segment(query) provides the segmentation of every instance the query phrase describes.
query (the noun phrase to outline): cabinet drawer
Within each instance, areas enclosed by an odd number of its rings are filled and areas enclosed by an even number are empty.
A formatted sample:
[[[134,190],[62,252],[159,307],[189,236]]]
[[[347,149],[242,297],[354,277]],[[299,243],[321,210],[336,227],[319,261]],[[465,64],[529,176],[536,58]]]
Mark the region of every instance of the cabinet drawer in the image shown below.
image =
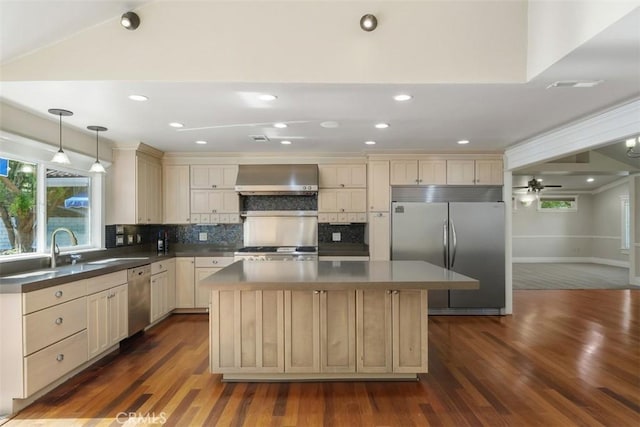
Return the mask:
[[[86,312],[86,297],[82,297],[74,300],[32,313],[23,317],[24,335],[23,344],[24,342],[23,354],[28,355],[86,328],[87,317]]]
[[[233,263],[233,257],[195,257],[195,268],[204,267],[222,267],[227,266]]]
[[[82,280],[55,286],[23,294],[23,314],[26,314],[75,299],[86,295],[87,285],[87,281]],[[126,271],[125,273],[125,282],[126,280]]]
[[[126,283],[127,283],[127,270],[120,271],[95,277],[87,280],[87,295],[103,291],[110,288]]]
[[[151,273],[152,275],[167,271],[169,264],[169,260],[165,260],[161,261],[155,262],[151,264]]]
[[[42,388],[66,374],[87,361],[87,332],[86,329],[78,333],[55,344],[24,358],[25,392],[27,397],[31,395]]]

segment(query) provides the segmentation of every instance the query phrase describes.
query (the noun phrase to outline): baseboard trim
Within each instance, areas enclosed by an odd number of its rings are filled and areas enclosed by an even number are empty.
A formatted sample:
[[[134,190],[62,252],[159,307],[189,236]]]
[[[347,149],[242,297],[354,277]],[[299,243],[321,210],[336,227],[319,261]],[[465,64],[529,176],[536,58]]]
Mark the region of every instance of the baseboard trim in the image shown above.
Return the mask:
[[[613,260],[609,259],[592,257],[514,257],[512,260],[513,263],[590,263],[614,266],[625,268],[630,268],[630,263],[626,261]]]

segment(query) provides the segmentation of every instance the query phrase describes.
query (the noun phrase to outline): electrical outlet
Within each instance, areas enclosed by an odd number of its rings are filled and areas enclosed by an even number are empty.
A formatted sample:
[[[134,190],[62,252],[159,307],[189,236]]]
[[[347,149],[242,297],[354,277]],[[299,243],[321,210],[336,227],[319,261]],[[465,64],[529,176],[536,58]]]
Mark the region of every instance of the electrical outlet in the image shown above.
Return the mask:
[[[207,232],[199,232],[199,241],[207,241],[208,235],[207,237]]]
[[[333,233],[332,234],[332,241],[336,242],[341,241],[341,233],[339,232],[335,232]]]

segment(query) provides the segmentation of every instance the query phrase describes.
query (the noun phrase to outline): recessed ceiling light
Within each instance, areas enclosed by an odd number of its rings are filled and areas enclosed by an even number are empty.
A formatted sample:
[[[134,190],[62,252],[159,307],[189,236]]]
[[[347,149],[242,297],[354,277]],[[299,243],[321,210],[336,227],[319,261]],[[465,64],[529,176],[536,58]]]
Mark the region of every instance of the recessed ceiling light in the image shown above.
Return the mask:
[[[287,140],[282,140],[280,143],[284,145],[291,145],[291,141]]]
[[[459,140],[457,143],[461,145],[469,144],[470,141],[468,140]]]
[[[286,128],[289,126],[285,123],[279,122],[278,123],[274,123],[274,125],[273,126],[277,128]]]
[[[363,142],[367,145],[375,145],[376,143],[376,141],[368,140],[370,141],[367,141]]]
[[[270,94],[262,94],[258,96],[259,99],[263,101],[272,101],[278,98],[277,97],[277,96]]]
[[[175,128],[181,128],[185,126],[181,123],[177,122],[172,122],[168,124],[170,125],[168,126]]]
[[[535,179],[539,182],[543,182],[543,179],[541,178]]]
[[[335,128],[339,127],[339,123],[335,121],[325,121],[320,123],[320,126],[324,128]]]
[[[565,81],[557,81],[547,86],[547,89],[554,88],[588,88],[596,86],[603,82],[603,80],[580,81],[574,80],[567,80]]]
[[[387,123],[377,123],[376,125],[375,123],[375,128],[380,129],[385,129],[391,126]]]
[[[399,94],[395,96],[394,97],[393,99],[400,102],[405,101],[412,99],[412,96],[408,94]]]
[[[207,144],[207,141],[202,140],[198,140],[194,142],[197,144],[198,144],[202,145]]]
[[[595,181],[595,179],[591,177],[588,177],[586,181],[590,183]]]
[[[149,100],[147,99],[149,98],[143,95],[139,95],[133,94],[135,95],[129,95],[128,99],[135,101],[140,101],[140,102]]]

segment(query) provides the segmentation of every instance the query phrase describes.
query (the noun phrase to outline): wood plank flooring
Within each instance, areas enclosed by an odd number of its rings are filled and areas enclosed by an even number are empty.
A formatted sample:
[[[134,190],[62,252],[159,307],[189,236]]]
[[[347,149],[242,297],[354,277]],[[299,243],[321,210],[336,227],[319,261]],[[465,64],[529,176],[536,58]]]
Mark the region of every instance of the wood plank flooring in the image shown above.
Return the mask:
[[[222,383],[219,376],[208,373],[208,328],[206,315],[176,315],[132,342],[120,351],[60,386],[20,413],[5,425],[12,427],[37,425],[86,426],[153,425],[182,426],[601,426],[640,426],[640,291],[623,290],[593,291],[514,291],[514,315],[503,317],[463,317],[433,316],[429,318],[430,373],[422,375],[419,382]]]

